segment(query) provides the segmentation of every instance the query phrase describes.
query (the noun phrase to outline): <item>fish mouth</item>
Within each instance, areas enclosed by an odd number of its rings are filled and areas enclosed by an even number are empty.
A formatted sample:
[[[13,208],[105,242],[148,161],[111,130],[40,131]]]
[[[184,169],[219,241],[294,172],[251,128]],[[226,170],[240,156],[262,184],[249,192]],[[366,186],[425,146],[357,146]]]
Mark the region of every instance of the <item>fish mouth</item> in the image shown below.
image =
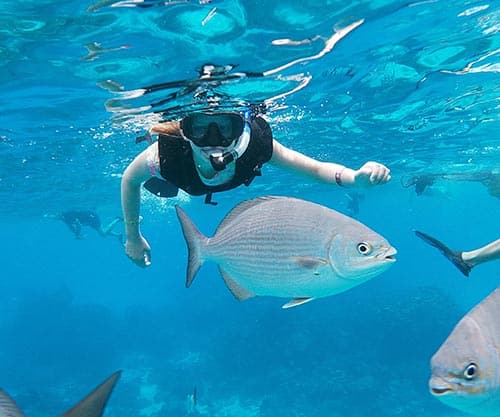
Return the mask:
[[[430,390],[432,394],[436,396],[440,396],[448,393],[449,392],[453,391],[451,388],[447,387],[430,387]]]
[[[437,396],[441,396],[454,392],[453,386],[448,383],[447,381],[442,378],[433,376],[429,382],[429,390],[432,395]]]
[[[381,253],[376,256],[378,258],[381,260],[389,262],[395,262],[396,260],[395,254],[396,255],[397,254],[397,250],[394,248],[392,247],[388,249]]]

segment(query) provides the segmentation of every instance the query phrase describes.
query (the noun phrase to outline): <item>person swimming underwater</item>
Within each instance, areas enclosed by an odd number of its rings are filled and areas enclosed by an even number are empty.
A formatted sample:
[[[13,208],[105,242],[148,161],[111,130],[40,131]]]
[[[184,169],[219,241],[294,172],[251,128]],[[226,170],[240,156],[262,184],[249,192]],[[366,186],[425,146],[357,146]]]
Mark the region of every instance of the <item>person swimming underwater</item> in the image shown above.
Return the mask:
[[[82,239],[85,237],[82,233],[82,226],[87,226],[97,231],[99,235],[104,237],[109,235],[117,238],[123,244],[123,235],[119,233],[114,232],[113,229],[118,223],[122,221],[122,217],[117,217],[105,227],[102,226],[100,218],[94,211],[86,210],[70,210],[55,214],[47,214],[43,217],[52,218],[63,221],[75,236],[76,239]]]

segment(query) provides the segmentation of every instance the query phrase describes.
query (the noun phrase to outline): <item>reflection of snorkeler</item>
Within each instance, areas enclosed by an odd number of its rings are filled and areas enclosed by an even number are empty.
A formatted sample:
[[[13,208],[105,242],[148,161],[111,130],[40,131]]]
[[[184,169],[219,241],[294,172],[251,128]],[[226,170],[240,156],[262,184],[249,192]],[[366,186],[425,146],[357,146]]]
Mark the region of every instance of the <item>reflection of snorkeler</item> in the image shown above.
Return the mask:
[[[272,45],[279,46],[299,46],[301,45],[310,44],[318,40],[322,39],[324,40],[323,36],[317,35],[316,36],[300,40],[294,40],[286,38],[282,39],[276,39],[272,41]]]
[[[206,98],[218,98],[213,89],[223,84],[250,78],[260,78],[275,75],[293,66],[321,58],[330,52],[340,40],[363,23],[363,18],[337,30],[325,41],[323,49],[319,52],[313,55],[295,59],[283,65],[261,72],[242,71],[231,72],[237,65],[223,65],[205,64],[198,70],[199,74],[198,78],[187,80],[174,81],[156,84],[132,90],[126,91],[122,85],[112,80],[107,80],[99,83],[99,86],[113,93],[118,93],[120,97],[107,100],[105,104],[106,109],[111,112],[124,112],[129,115],[136,109],[139,114],[155,108],[157,113],[166,112],[157,108],[183,96],[192,95],[194,99]],[[151,102],[144,106],[134,109],[124,105],[122,100],[136,99],[155,92],[166,92],[160,100]],[[294,92],[308,84],[310,77],[300,77],[294,81],[300,81],[299,85],[290,91],[271,98],[266,101],[272,101]],[[167,91],[175,88],[174,92]],[[317,38],[311,38],[311,42]],[[290,40],[285,41],[295,42]]]
[[[406,188],[413,186],[415,186],[415,193],[418,195],[422,195],[426,188],[431,186],[438,180],[468,181],[471,182],[479,182],[487,188],[490,195],[494,197],[500,198],[500,171],[493,170],[495,171],[472,173],[461,173],[439,174],[423,174],[414,176],[406,180],[402,178],[401,181],[402,186]]]
[[[175,89],[175,91],[164,95],[163,99],[150,103],[147,107],[147,109],[153,109],[161,106],[180,97],[192,94],[194,98],[201,98],[206,95],[215,87],[219,86],[223,83],[246,78],[261,77],[265,74],[261,72],[230,72],[238,65],[218,65],[210,63],[206,63],[197,69],[199,77],[194,79],[174,81],[156,84],[129,91],[124,91],[123,86],[111,80],[106,80],[99,83],[100,87],[112,92],[122,94],[120,99],[112,99],[107,100],[105,106],[110,111],[116,111],[122,109],[121,99],[135,99],[154,92]],[[140,110],[147,110],[144,107]]]
[[[118,222],[122,221],[121,217],[115,218],[110,224],[105,227],[102,227],[100,218],[95,212],[87,210],[82,211],[72,210],[56,214],[47,214],[43,217],[49,218],[53,218],[64,222],[74,234],[77,239],[83,239],[84,235],[82,233],[82,226],[87,226],[97,231],[103,237],[110,235],[116,237],[123,244],[123,238],[122,234],[117,233],[112,230]]]
[[[169,6],[173,6],[179,4],[189,3],[190,0],[121,0],[99,0],[99,1],[87,7],[87,12],[92,12],[104,7],[124,7],[131,8],[129,7],[144,8],[156,7]],[[203,4],[210,3],[210,0],[200,0],[198,4]]]

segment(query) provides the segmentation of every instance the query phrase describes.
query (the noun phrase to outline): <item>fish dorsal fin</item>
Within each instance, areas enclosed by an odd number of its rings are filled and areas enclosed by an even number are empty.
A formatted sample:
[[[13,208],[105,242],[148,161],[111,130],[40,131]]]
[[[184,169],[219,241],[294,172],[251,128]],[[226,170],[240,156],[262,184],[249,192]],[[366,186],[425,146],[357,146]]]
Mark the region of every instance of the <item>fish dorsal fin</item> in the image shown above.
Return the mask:
[[[289,308],[298,306],[314,300],[314,298],[309,298],[297,298],[292,300],[288,302],[282,306],[283,309],[287,309]]]
[[[233,208],[223,219],[219,225],[216,232],[223,229],[227,224],[231,223],[233,219],[237,217],[247,210],[256,206],[274,199],[284,198],[286,197],[264,196],[260,197],[245,201],[244,201]]]
[[[12,398],[2,389],[0,389],[0,417],[24,417],[24,415]]]
[[[239,284],[231,277],[219,266],[219,270],[223,278],[225,283],[231,292],[239,301],[243,301],[250,298],[255,297],[255,294],[249,291],[244,288]]]
[[[69,410],[62,414],[60,417],[101,417],[107,402],[116,383],[122,371],[117,371],[109,377],[102,383],[78,403]]]

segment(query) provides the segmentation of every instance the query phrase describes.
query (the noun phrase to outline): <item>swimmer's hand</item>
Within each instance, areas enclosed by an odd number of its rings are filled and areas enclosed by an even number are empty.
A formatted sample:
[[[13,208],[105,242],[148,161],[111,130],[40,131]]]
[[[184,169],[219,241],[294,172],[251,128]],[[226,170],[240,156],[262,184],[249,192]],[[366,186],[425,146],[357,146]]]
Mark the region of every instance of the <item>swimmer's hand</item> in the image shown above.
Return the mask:
[[[147,267],[151,265],[151,249],[149,244],[145,238],[141,236],[137,239],[127,239],[125,246],[125,251],[127,256],[137,265],[141,267]]]
[[[355,187],[365,188],[386,183],[391,180],[390,170],[386,166],[382,164],[377,162],[370,161],[365,163],[362,167],[354,172],[353,183]]]

